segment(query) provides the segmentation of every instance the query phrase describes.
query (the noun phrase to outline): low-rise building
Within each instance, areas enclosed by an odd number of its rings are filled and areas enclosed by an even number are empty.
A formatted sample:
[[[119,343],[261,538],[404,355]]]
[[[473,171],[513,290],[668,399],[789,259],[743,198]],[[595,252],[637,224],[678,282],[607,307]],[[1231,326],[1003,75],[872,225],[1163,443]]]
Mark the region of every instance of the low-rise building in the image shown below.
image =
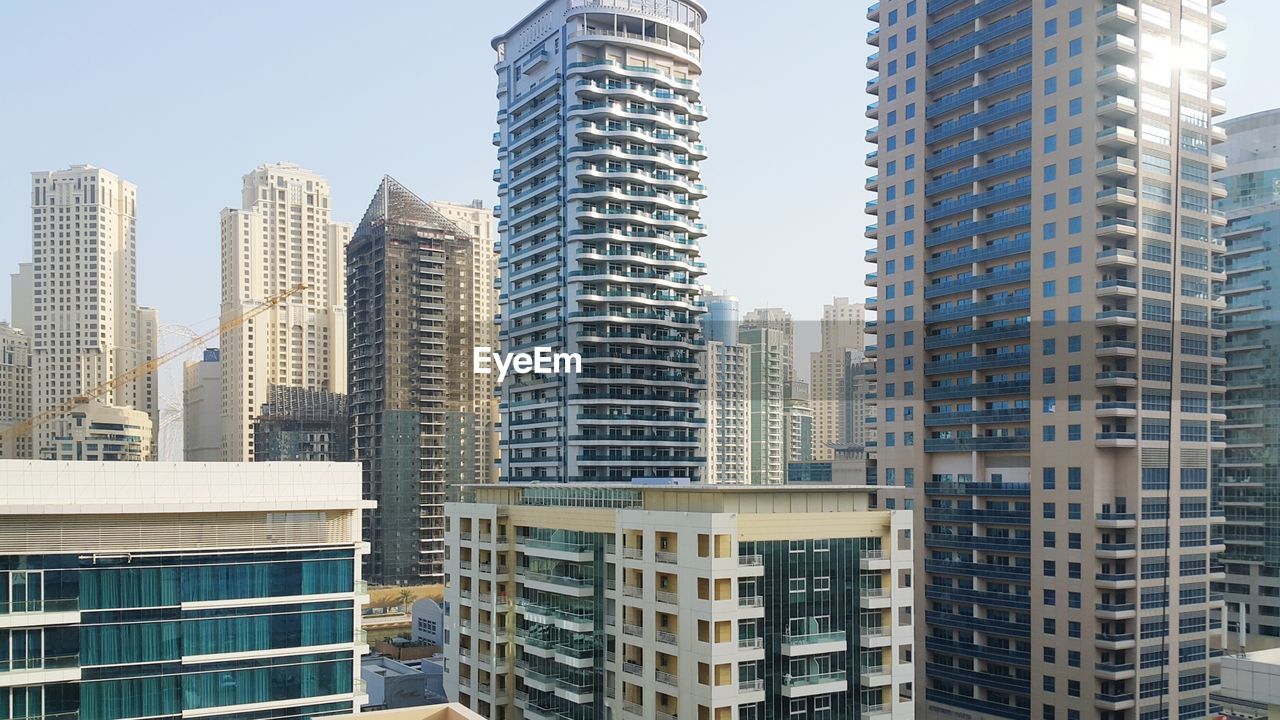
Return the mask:
[[[468,490],[467,501],[447,504],[446,694],[487,717],[502,717],[516,707],[527,717],[751,718],[812,717],[913,718],[910,513],[869,510],[872,488],[645,484],[554,484],[479,485]]]
[[[91,401],[60,417],[54,423],[53,444],[43,449],[41,459],[64,461],[138,461],[153,460],[155,456],[154,437],[151,418],[148,412]]]
[[[365,701],[358,658],[368,650],[359,631],[360,605],[366,601],[358,559],[366,549],[360,538],[360,468],[355,464],[259,463],[79,462],[0,460],[0,646],[6,650],[0,705],[7,717],[92,719],[157,717],[298,718],[357,711]]]

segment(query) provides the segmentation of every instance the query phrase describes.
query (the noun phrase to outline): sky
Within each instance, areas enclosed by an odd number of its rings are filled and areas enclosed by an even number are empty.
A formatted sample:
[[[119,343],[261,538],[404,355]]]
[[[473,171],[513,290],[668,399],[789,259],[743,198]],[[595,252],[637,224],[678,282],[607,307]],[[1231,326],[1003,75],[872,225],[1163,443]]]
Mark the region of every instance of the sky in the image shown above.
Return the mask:
[[[10,317],[6,275],[30,257],[29,172],[89,163],[109,169],[138,185],[139,302],[159,309],[162,324],[209,330],[218,315],[219,210],[239,203],[241,176],[264,162],[291,161],[329,178],[335,219],[357,223],[383,174],[391,174],[425,199],[496,202],[496,150],[491,143],[497,107],[490,40],[532,10],[536,0],[274,1],[223,0],[199,3],[146,0],[115,2],[0,3],[0,320]],[[864,298],[865,203],[865,92],[865,4],[857,0],[706,0],[703,96],[711,118],[703,126],[710,159],[704,161],[707,285],[739,296],[743,310],[757,306],[785,306],[799,321],[816,320],[831,297]],[[1218,8],[1228,17],[1225,97],[1230,117],[1280,106],[1280,85],[1274,81],[1274,28],[1280,27],[1280,1],[1232,0]],[[802,334],[798,359],[813,339]]]

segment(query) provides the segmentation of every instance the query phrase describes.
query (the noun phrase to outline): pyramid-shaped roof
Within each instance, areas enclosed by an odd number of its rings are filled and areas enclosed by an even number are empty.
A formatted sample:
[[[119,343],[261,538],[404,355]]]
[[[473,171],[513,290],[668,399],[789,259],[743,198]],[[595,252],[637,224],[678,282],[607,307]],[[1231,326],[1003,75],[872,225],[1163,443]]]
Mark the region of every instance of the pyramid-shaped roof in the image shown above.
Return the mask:
[[[355,233],[355,237],[361,237],[378,227],[388,224],[407,225],[457,234],[462,237],[470,237],[470,233],[451,220],[429,203],[418,196],[389,175],[384,176]]]

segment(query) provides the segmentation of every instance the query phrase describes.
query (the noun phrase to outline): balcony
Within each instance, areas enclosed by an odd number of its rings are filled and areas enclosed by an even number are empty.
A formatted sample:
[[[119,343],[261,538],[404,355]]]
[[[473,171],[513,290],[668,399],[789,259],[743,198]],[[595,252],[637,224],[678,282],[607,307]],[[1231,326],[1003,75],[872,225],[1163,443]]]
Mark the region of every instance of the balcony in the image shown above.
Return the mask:
[[[1030,363],[1030,352],[1003,352],[977,356],[925,363],[925,375],[931,375],[1027,365]]]
[[[1095,636],[1095,646],[1104,650],[1118,650],[1131,649],[1136,646],[1136,637],[1134,633],[1115,634],[1097,633]]]
[[[1096,226],[1096,233],[1099,239],[1123,239],[1135,237],[1137,233],[1137,226],[1131,219],[1116,217],[1110,217],[1099,221]]]
[[[940,439],[925,439],[925,453],[946,452],[980,452],[1030,450],[1030,436],[1020,434],[1011,436],[972,437]]]
[[[1100,298],[1121,297],[1136,297],[1138,288],[1136,282],[1125,279],[1117,278],[1109,278],[1097,282],[1095,286],[1095,295]]]
[[[1135,706],[1135,697],[1134,693],[1121,693],[1117,694],[1101,693],[1095,693],[1095,708],[1102,710],[1117,712],[1134,708]]]
[[[1116,3],[1105,5],[1098,10],[1097,17],[1097,23],[1100,28],[1106,28],[1118,31],[1128,31],[1137,24],[1137,13],[1133,7]]]
[[[1129,418],[1137,416],[1137,403],[1125,401],[1100,401],[1095,404],[1095,416],[1101,418]]]
[[[964,141],[953,147],[945,148],[928,157],[925,163],[926,170],[931,171],[943,166],[962,161],[972,161],[973,156],[980,153],[987,153],[1009,145],[1029,140],[1031,136],[1031,128],[1029,123],[1011,128],[997,131],[980,140]]]
[[[1137,50],[1136,43],[1132,37],[1123,34],[1099,35],[1097,42],[1097,52],[1099,56],[1112,59],[1136,55]]]
[[[996,204],[1022,199],[1031,197],[1031,182],[1021,182],[979,193],[968,195],[957,199],[941,202],[925,210],[925,222],[933,222],[943,218]]]
[[[847,687],[847,676],[845,670],[801,676],[784,675],[782,681],[782,696],[789,698],[798,698],[839,692],[843,692]]]
[[[1101,209],[1109,209],[1126,208],[1136,206],[1137,202],[1137,197],[1135,192],[1129,188],[1119,187],[1112,188],[1100,191],[1096,195],[1096,205]]]
[[[1136,556],[1136,543],[1097,543],[1095,546],[1095,557],[1101,559],[1129,559]]]
[[[992,232],[1029,225],[1031,216],[1027,208],[997,213],[980,221],[962,221],[950,227],[937,230],[926,235],[924,242],[926,248],[930,248],[935,246]]]
[[[1137,263],[1137,254],[1135,251],[1123,248],[1110,248],[1097,252],[1095,263],[1099,269],[1136,267]]]
[[[1096,139],[1098,146],[1102,148],[1109,148],[1113,150],[1137,145],[1137,137],[1135,131],[1130,128],[1122,126],[1112,126],[1104,128],[1098,132]]]
[[[1133,341],[1121,340],[1111,340],[1107,341],[1102,341],[1095,344],[1095,355],[1099,357],[1136,357],[1138,350],[1137,343]]]
[[[1123,177],[1136,175],[1137,171],[1136,163],[1132,160],[1126,157],[1120,156],[1111,156],[1098,161],[1095,167],[1096,173],[1101,177]]]
[[[1095,616],[1100,619],[1105,620],[1116,620],[1133,619],[1136,615],[1136,605],[1133,603],[1095,603]]]
[[[986,424],[1019,423],[1029,422],[1031,413],[1030,407],[1020,408],[968,410],[926,414],[924,423],[926,427],[953,425]]]
[[[839,652],[847,650],[847,635],[845,631],[839,631],[799,635],[783,634],[781,649],[782,653],[791,657]]]
[[[1096,313],[1095,317],[1095,325],[1100,328],[1107,327],[1135,327],[1137,324],[1137,316],[1135,312],[1127,310],[1107,310]]]
[[[1136,433],[1128,432],[1100,432],[1095,434],[1095,446],[1101,448],[1133,448],[1137,447],[1137,437]]]

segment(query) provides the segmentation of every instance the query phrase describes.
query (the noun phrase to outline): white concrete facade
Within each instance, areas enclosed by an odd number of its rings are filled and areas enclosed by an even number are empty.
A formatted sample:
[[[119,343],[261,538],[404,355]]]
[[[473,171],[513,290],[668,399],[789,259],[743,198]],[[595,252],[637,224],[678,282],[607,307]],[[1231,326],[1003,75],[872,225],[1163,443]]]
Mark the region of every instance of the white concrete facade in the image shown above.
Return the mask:
[[[548,477],[583,481],[643,477],[700,477],[705,470],[699,419],[705,387],[698,375],[703,351],[698,321],[705,311],[698,282],[705,271],[698,244],[705,233],[698,202],[706,195],[699,164],[706,156],[698,125],[708,117],[700,101],[702,7],[674,0],[638,3],[603,0],[547,0],[491,43],[497,54],[499,167],[494,174],[501,200],[498,230],[501,237],[501,343],[503,352],[529,351],[537,345],[582,355],[582,373],[510,377],[503,383],[502,476],[518,479]]]
[[[289,163],[261,165],[243,177],[242,204],[240,209],[224,208],[221,214],[221,314],[224,322],[303,282],[308,287],[274,307],[222,333],[220,345],[222,363],[221,438],[222,461],[252,460],[252,419],[256,417],[271,385],[305,387],[345,394],[347,381],[344,249],[351,236],[351,225],[331,220],[329,184],[322,176]]]

